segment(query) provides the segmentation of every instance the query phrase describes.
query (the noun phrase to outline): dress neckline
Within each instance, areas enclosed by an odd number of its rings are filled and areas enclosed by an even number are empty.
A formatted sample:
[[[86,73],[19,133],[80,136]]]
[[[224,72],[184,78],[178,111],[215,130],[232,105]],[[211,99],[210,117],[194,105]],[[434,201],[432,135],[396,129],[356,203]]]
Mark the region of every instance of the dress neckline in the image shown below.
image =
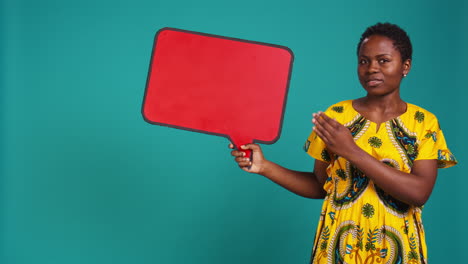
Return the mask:
[[[404,112],[401,114],[385,121],[380,123],[378,123],[369,119],[365,116],[360,113],[360,112],[356,110],[353,104],[354,100],[350,100],[351,109],[359,115],[359,117],[361,117],[368,122],[376,125],[376,132],[378,132],[382,124],[387,124],[387,123],[397,119],[399,119],[408,113],[411,105],[410,103],[404,102],[406,104],[406,108]]]

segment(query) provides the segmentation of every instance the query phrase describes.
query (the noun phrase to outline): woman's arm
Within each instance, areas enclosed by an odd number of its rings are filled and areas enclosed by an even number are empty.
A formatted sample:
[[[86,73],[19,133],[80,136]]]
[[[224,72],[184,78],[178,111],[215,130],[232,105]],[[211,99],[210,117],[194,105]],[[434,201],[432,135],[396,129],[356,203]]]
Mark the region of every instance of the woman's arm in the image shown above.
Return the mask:
[[[417,206],[421,206],[425,204],[431,194],[437,175],[437,160],[418,160],[414,162],[411,173],[406,173],[386,165],[373,157],[361,149],[349,155],[348,160],[373,180],[375,184],[381,188],[387,193],[399,200]]]
[[[387,193],[399,200],[403,202],[417,206],[423,206],[428,199],[434,186],[437,174],[437,160],[418,160],[414,162],[410,173],[406,173],[386,165],[376,159],[356,145],[348,129],[336,121],[322,113],[314,114],[313,122],[315,125],[314,129],[320,138],[325,142],[328,150],[346,159],[359,169],[377,185]]]
[[[303,197],[318,199],[324,198],[326,193],[323,188],[323,185],[327,178],[326,171],[327,163],[315,160],[314,172],[301,172],[288,169],[281,166],[264,158],[262,151],[259,145],[255,144],[249,144],[240,147],[243,149],[248,149],[252,150],[252,161],[248,158],[244,157],[244,152],[236,150],[231,151],[231,155],[235,157],[235,161],[238,163],[239,167],[245,171],[262,175],[288,190]],[[229,148],[233,148],[232,143]]]

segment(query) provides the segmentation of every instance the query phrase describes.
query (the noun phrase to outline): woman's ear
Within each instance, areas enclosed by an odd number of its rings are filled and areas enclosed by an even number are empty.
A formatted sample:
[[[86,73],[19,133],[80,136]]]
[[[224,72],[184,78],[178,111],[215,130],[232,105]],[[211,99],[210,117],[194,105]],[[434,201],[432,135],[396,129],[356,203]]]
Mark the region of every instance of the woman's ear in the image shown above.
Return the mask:
[[[403,76],[406,77],[406,75],[410,72],[411,66],[411,59],[408,59],[404,61],[403,64]]]

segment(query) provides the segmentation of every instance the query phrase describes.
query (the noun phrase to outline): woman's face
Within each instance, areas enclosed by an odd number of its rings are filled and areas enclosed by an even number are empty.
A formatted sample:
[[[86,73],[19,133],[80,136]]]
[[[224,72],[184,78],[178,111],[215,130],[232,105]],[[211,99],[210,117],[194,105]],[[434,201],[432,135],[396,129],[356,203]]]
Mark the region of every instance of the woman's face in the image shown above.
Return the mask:
[[[411,66],[411,60],[402,61],[400,52],[394,47],[392,40],[384,36],[376,35],[372,35],[363,41],[359,50],[358,59],[358,74],[360,82],[369,95],[381,96],[393,93],[398,93],[401,80],[409,71]]]

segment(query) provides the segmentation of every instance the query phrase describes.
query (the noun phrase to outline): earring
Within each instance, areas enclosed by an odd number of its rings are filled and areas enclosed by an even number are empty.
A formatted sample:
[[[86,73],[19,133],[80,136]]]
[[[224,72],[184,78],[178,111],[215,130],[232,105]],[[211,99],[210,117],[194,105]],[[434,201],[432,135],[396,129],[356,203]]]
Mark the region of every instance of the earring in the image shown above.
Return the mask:
[[[403,74],[403,77],[406,77],[407,75],[408,74]]]

